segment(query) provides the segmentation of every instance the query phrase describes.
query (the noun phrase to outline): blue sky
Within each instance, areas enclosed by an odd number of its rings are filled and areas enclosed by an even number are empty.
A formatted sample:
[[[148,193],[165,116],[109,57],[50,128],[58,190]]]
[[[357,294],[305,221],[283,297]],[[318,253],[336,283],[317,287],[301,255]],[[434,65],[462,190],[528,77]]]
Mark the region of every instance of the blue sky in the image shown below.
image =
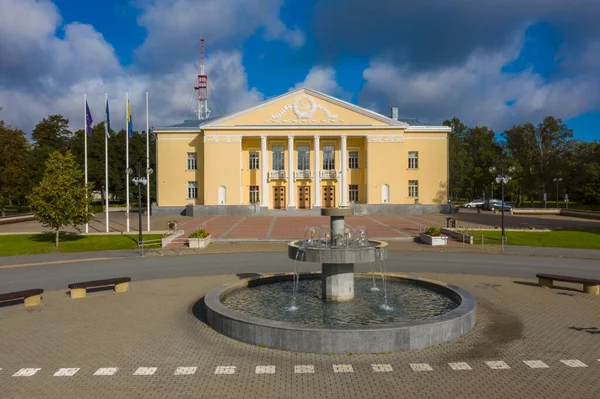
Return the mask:
[[[143,120],[144,92],[150,92],[151,125],[166,125],[193,117],[195,75],[198,69],[199,37],[207,38],[206,61],[210,85],[209,104],[214,116],[238,110],[304,85],[388,115],[391,106],[399,106],[400,115],[434,123],[456,116],[469,125],[487,125],[499,132],[517,123],[538,122],[546,115],[561,117],[575,132],[576,137],[586,140],[600,139],[600,37],[600,29],[594,16],[600,15],[600,2],[589,0],[531,0],[527,2],[466,0],[461,2],[405,0],[307,0],[303,1],[271,0],[0,0],[0,95],[0,117],[28,131],[41,117],[58,112],[70,118],[74,128],[78,128],[83,94],[87,94],[93,114],[101,114],[104,92],[109,94],[112,118],[124,118],[124,94],[129,91],[135,120]]]

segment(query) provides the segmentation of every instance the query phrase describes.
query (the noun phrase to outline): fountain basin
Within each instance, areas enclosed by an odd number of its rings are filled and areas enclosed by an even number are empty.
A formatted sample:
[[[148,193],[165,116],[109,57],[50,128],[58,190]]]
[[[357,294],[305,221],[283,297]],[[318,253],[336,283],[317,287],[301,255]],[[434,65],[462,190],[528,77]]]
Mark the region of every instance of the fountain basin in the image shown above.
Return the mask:
[[[306,247],[302,245],[302,239],[288,243],[288,258],[294,260],[316,263],[351,264],[358,263],[369,263],[387,259],[388,251],[388,243],[383,241],[369,240],[368,246],[358,247],[336,247],[314,246]]]
[[[254,316],[230,309],[220,300],[234,290],[244,289],[293,279],[293,273],[282,273],[243,280],[232,286],[218,288],[211,291],[205,296],[206,313],[208,322],[215,330],[234,339],[248,343],[273,348],[294,351],[316,353],[374,353],[417,349],[450,341],[470,331],[476,323],[476,299],[468,292],[460,288],[431,280],[399,274],[389,274],[387,278],[418,286],[447,296],[458,304],[455,309],[441,315],[414,321],[375,324],[311,325],[268,319]],[[301,273],[301,279],[321,279],[321,273]],[[366,274],[355,274],[359,279],[371,276]]]

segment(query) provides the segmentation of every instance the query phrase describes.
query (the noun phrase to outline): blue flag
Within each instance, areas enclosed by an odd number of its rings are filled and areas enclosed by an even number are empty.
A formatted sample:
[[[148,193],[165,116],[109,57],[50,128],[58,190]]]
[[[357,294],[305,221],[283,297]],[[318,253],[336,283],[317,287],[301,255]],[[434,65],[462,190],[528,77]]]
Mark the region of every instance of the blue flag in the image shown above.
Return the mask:
[[[86,128],[88,136],[92,137],[92,125],[93,121],[92,117],[87,101],[86,102]]]
[[[132,138],[133,136],[132,119],[129,101],[128,100],[127,107],[127,126],[129,138]]]
[[[106,99],[106,121],[105,125],[106,133],[107,136],[110,136],[110,127],[109,110],[109,106],[108,99]]]

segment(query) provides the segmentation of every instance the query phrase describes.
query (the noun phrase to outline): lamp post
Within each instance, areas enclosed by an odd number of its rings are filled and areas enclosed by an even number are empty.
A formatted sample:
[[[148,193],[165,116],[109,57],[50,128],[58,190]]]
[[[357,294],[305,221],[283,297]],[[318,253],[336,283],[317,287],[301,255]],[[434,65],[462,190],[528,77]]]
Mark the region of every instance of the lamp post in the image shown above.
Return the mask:
[[[496,177],[495,182],[501,184],[501,228],[502,250],[504,247],[505,236],[504,215],[504,210],[505,206],[504,197],[504,185],[508,183],[512,178],[507,174],[510,173],[514,173],[516,169],[513,165],[508,168],[508,173],[505,172],[505,166],[504,162],[501,162],[500,167],[500,173]],[[495,166],[489,167],[489,172],[493,174],[496,173],[497,169]]]
[[[138,188],[138,225],[139,237],[138,246],[141,245],[143,240],[142,235],[142,211],[141,190],[141,186],[145,186],[149,183],[146,177],[142,175],[141,170],[141,163],[138,161],[136,164],[136,172],[137,176],[133,177],[132,181]],[[151,168],[147,168],[145,171],[148,176],[154,172]],[[133,170],[131,168],[127,168],[127,174],[129,175],[133,174]]]
[[[559,183],[562,182],[562,178],[557,178],[556,176],[553,180],[556,184],[556,208],[558,209],[559,191]]]

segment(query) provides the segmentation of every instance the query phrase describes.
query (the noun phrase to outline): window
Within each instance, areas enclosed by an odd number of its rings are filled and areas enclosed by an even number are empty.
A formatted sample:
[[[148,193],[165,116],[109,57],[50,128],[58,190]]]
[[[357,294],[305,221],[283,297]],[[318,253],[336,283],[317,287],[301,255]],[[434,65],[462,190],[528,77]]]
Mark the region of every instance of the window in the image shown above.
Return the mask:
[[[284,163],[284,146],[278,146],[280,145],[276,146],[273,146],[272,149],[273,158],[272,161],[272,170],[279,171],[285,170]]]
[[[188,182],[188,199],[197,199],[198,197],[198,183],[195,181],[191,182]]]
[[[349,169],[357,169],[359,168],[358,159],[358,152],[356,151],[352,151],[350,152],[349,153],[349,161],[348,166],[349,164]]]
[[[258,152],[250,152],[249,155],[249,169],[252,170],[258,170],[259,168],[259,156]]]
[[[258,203],[259,201],[259,186],[249,186],[249,202],[252,203]]]
[[[309,146],[303,145],[299,145],[297,148],[298,156],[297,169],[300,170],[310,170],[310,157]]]
[[[419,197],[418,192],[418,181],[416,180],[409,180],[408,189],[408,194],[409,198],[417,198]]]
[[[197,170],[197,153],[195,152],[191,152],[187,153],[187,170]]]
[[[358,185],[349,185],[349,201],[354,202],[358,202]]]
[[[324,145],[323,148],[323,170],[334,170],[335,168],[335,146],[331,145]]]
[[[411,169],[418,169],[418,152],[413,151],[409,151],[408,156],[408,168]]]

